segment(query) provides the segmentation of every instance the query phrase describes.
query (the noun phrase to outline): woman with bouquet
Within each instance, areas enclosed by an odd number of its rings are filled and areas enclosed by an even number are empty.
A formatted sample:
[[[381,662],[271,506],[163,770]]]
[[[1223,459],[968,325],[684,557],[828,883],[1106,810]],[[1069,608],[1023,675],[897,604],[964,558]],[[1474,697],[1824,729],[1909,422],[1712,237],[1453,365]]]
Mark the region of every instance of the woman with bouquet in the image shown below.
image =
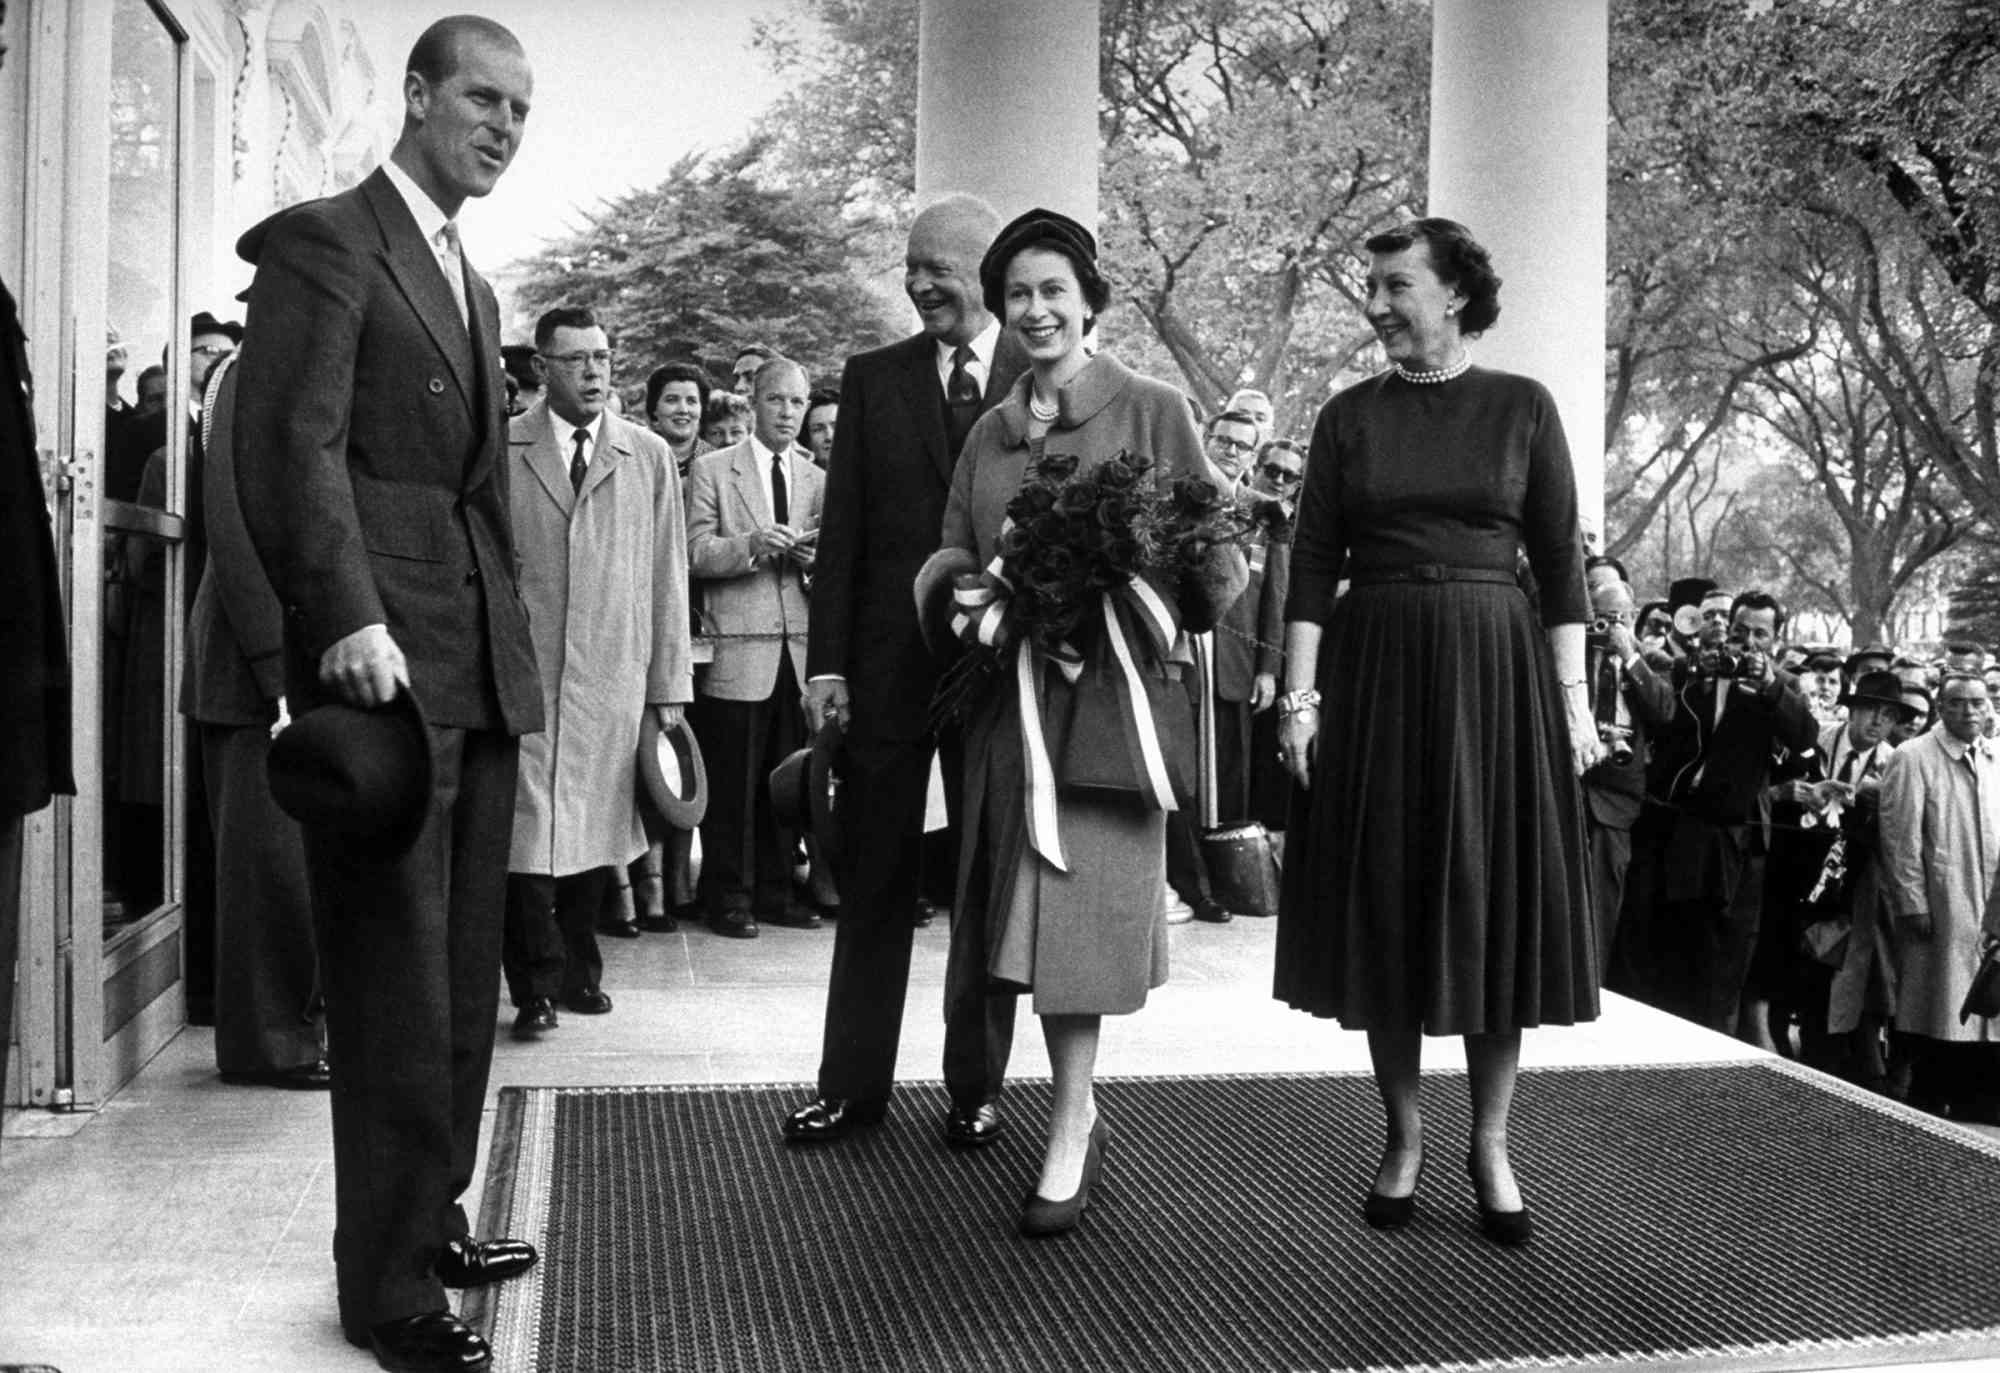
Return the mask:
[[[1471,365],[1465,342],[1497,320],[1499,280],[1484,249],[1456,222],[1426,218],[1369,239],[1368,313],[1392,368],[1333,397],[1315,423],[1293,542],[1279,741],[1285,763],[1298,781],[1278,929],[1275,994],[1295,1007],[1365,1032],[1387,1118],[1386,1147],[1362,1210],[1369,1224],[1388,1229],[1408,1223],[1428,1147],[1420,1105],[1421,1035],[1463,1035],[1474,1114],[1468,1164],[1483,1235],[1500,1244],[1526,1243],[1533,1227],[1509,1161],[1507,1127],[1524,1027],[1589,1021],[1598,1013],[1597,957],[1588,901],[1577,777],[1603,755],[1586,695],[1582,547],[1570,459],[1553,399],[1536,381]],[[1539,587],[1539,615],[1516,576],[1523,550]]]
[[[984,301],[1021,343],[1031,364],[1009,395],[973,427],[955,472],[939,554],[985,568],[1008,558],[1022,584],[1005,586],[1007,630],[966,728],[964,836],[957,911],[986,923],[985,968],[952,970],[952,976],[986,976],[995,989],[1029,993],[1043,1022],[1055,1094],[1043,1167],[1020,1216],[1022,1233],[1040,1237],[1072,1229],[1086,1206],[1109,1138],[1091,1091],[1101,1016],[1137,1011],[1166,974],[1162,799],[1076,789],[1062,773],[1078,749],[1119,731],[1069,729],[1091,685],[1110,676],[1145,689],[1123,695],[1126,711],[1147,712],[1151,686],[1178,680],[1171,653],[1104,608],[1113,603],[1167,605],[1187,632],[1209,628],[1245,580],[1242,554],[1227,540],[1189,541],[1185,531],[1215,505],[1189,403],[1179,392],[1085,346],[1108,294],[1091,233],[1064,215],[1038,208],[1003,228],[980,266]],[[1174,536],[1162,509],[1179,510],[1179,551],[1147,546],[1144,511],[1153,512],[1152,543]],[[1103,574],[1107,558],[1113,569],[1144,570],[1151,593]]]

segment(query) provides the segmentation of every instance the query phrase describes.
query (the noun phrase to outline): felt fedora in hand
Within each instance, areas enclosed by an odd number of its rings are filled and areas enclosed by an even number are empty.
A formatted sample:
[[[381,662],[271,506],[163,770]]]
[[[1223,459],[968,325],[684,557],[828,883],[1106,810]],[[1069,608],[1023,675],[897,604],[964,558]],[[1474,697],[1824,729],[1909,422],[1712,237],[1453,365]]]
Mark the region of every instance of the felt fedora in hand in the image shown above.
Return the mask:
[[[266,765],[273,796],[282,810],[308,828],[337,835],[363,856],[386,859],[406,853],[424,826],[434,788],[435,767],[427,721],[414,692],[406,685],[391,702],[372,709],[334,702],[319,705],[294,718],[272,743]]]
[[[979,573],[980,567],[976,555],[969,550],[949,545],[932,554],[921,567],[914,582],[913,589],[919,623],[926,646],[934,657],[944,657],[954,645],[956,638],[951,626],[958,576]]]
[[[771,772],[768,779],[773,813],[779,828],[812,834],[825,860],[838,866],[843,854],[841,830],[844,816],[840,795],[842,784],[839,768],[844,737],[840,726],[831,720],[821,727],[810,744],[785,757]]]
[[[638,755],[638,770],[647,794],[666,823],[679,830],[693,831],[705,817],[709,794],[704,759],[696,739],[684,716],[673,730],[660,729],[657,712],[649,706],[643,716]]]

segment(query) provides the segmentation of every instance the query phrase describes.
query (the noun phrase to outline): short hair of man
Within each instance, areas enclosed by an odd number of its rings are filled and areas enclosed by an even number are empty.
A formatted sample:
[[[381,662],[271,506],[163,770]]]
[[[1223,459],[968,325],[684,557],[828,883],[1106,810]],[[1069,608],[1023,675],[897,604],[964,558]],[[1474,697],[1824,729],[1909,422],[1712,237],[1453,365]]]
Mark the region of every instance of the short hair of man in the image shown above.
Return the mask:
[[[644,416],[651,416],[666,385],[675,382],[691,382],[697,387],[698,409],[706,413],[713,387],[704,370],[694,363],[677,360],[658,367],[647,378]]]
[[[538,351],[545,351],[551,344],[557,330],[565,328],[586,330],[601,327],[599,320],[588,306],[558,306],[544,313],[537,321],[534,332],[535,344]]]
[[[1428,245],[1431,264],[1439,279],[1463,293],[1467,299],[1459,315],[1461,333],[1468,337],[1477,337],[1494,324],[1500,316],[1499,292],[1503,280],[1493,268],[1489,254],[1464,225],[1446,218],[1430,217],[1411,221],[1367,238],[1365,246],[1370,253],[1386,254],[1401,252],[1422,241]]]
[[[1210,418],[1203,427],[1204,436],[1212,436],[1219,423],[1228,422],[1246,425],[1254,429],[1259,429],[1258,421],[1244,410],[1225,410]]]
[[[770,347],[761,343],[750,343],[739,348],[734,355],[732,361],[739,361],[746,356],[754,356],[767,361],[772,360],[778,356]]]
[[[1786,612],[1781,602],[1774,596],[1760,589],[1749,589],[1738,594],[1730,604],[1729,621],[1733,625],[1740,610],[1749,609],[1754,611],[1769,610],[1773,612],[1773,636],[1782,634],[1787,621]]]
[[[761,395],[765,386],[778,376],[794,373],[803,381],[809,380],[805,367],[789,358],[774,355],[758,368],[752,378],[751,398]]]
[[[518,38],[510,30],[492,19],[477,15],[461,14],[438,19],[422,32],[412,47],[405,70],[418,74],[429,84],[436,85],[448,79],[458,68],[462,41],[469,39],[485,39],[518,52],[524,50]]]
[[[710,399],[703,407],[701,423],[704,427],[735,418],[749,418],[751,411],[750,401],[740,393],[723,390],[713,390]]]
[[[1585,559],[1585,572],[1601,566],[1611,568],[1616,572],[1620,580],[1629,584],[1630,578],[1621,560],[1609,555],[1591,555]]]

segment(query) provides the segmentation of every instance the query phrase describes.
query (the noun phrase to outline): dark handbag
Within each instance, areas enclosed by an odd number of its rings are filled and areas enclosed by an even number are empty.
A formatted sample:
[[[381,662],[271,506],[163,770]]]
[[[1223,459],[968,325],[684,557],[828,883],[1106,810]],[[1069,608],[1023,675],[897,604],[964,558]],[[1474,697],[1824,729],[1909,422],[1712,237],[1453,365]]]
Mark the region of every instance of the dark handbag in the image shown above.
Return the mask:
[[[1279,912],[1280,867],[1268,833],[1261,824],[1250,823],[1209,830],[1201,837],[1201,849],[1215,900],[1227,910],[1247,916],[1272,917]]]
[[[1833,968],[1840,968],[1845,962],[1851,935],[1851,918],[1840,916],[1814,921],[1804,927],[1799,936],[1800,951],[1816,963]]]
[[[1122,699],[1122,676],[1114,665],[1099,661],[1086,668],[1073,685],[1073,701],[1067,734],[1056,767],[1058,786],[1065,793],[1138,800],[1143,796],[1137,738]],[[1192,805],[1196,789],[1195,728],[1192,700],[1181,681],[1143,671],[1144,707],[1150,710],[1173,794],[1180,806]]]
[[[2000,940],[1989,939],[1960,1010],[1961,1024],[1974,1017],[1990,1018],[2000,1015]]]

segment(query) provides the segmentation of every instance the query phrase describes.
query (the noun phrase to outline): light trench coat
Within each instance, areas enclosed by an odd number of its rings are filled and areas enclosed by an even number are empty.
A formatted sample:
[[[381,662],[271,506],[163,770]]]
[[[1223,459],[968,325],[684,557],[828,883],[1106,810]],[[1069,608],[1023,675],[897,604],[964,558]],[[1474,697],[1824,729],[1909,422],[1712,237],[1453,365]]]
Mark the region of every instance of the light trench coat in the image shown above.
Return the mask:
[[[629,863],[646,845],[636,806],[636,760],[643,713],[654,704],[687,704],[693,697],[684,521],[680,480],[664,440],[607,412],[580,491],[573,493],[550,413],[540,403],[509,423],[513,531],[546,714],[546,729],[522,738],[509,871],[560,876]]]
[[[2000,844],[1983,841],[1978,778],[1966,748],[1939,725],[1894,752],[1883,774],[1880,827],[1884,856],[1884,881],[1899,972],[1895,1019],[1897,1029],[1951,1042],[1990,1042],[2000,1038],[2000,1022],[1976,1017],[1961,1026],[1958,1013],[1982,950],[1981,924],[2000,864]],[[1928,938],[1915,937],[1896,917],[1914,911],[1928,911],[1934,928]],[[1994,770],[1988,800],[2000,798],[2000,758],[1976,765]]]

